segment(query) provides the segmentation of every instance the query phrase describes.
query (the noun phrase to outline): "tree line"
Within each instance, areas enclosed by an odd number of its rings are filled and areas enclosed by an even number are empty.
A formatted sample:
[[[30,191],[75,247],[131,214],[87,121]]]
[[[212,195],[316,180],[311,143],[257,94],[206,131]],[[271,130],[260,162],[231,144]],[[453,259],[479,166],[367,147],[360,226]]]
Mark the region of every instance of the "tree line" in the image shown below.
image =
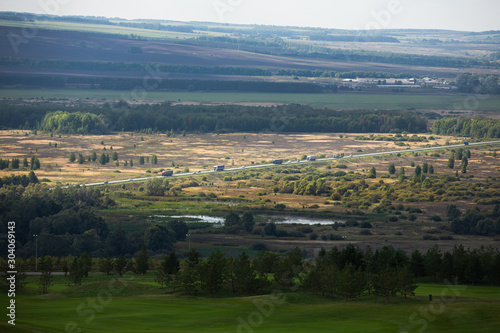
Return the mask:
[[[284,255],[264,250],[252,259],[244,251],[237,256],[228,256],[217,250],[204,258],[194,249],[189,251],[186,259],[181,259],[172,251],[161,259],[151,259],[144,244],[134,259],[126,256],[92,258],[85,252],[76,257],[56,258],[45,256],[40,259],[42,276],[39,283],[45,293],[50,285],[50,276],[53,270],[64,271],[72,285],[79,286],[91,270],[98,270],[103,273],[122,275],[126,272],[141,274],[151,271],[155,271],[155,280],[161,286],[190,295],[202,293],[211,297],[222,294],[231,294],[235,296],[262,294],[272,290],[309,292],[318,294],[330,299],[349,300],[369,295],[378,295],[387,301],[398,294],[402,297],[415,296],[416,278],[429,278],[433,280],[455,280],[460,283],[476,284],[480,282],[494,284],[500,284],[500,252],[492,248],[466,249],[461,245],[456,245],[452,250],[443,253],[436,244],[423,253],[416,249],[408,255],[402,250],[388,245],[374,251],[369,245],[365,250],[348,243],[343,249],[335,247],[328,251],[321,249],[315,259],[306,259],[298,247]]]
[[[459,117],[453,117],[440,119],[435,121],[432,126],[432,133],[442,135],[450,135],[480,138],[500,138],[500,120],[496,119],[474,118],[468,118],[461,116]]]
[[[253,67],[244,67],[226,66],[228,67],[214,66],[176,65],[152,64],[129,63],[121,62],[87,61],[73,60],[34,59],[5,57],[0,57],[0,65],[11,66],[18,66],[30,68],[50,68],[80,70],[103,71],[124,71],[147,72],[148,68],[153,68],[159,72],[164,72],[196,74],[229,75],[258,76],[273,76],[271,75],[284,76],[319,77],[344,78],[354,78],[358,77],[369,78],[402,78],[421,77],[408,73],[395,73],[375,71],[360,71],[338,72],[330,70],[316,69],[295,69],[285,68],[276,70]],[[52,80],[54,85],[62,85],[64,80]]]
[[[177,132],[259,132],[264,131],[287,132],[328,132],[375,133],[400,132],[419,133],[427,131],[427,123],[425,117],[406,111],[359,111],[345,112],[314,108],[297,104],[272,107],[256,107],[232,105],[206,106],[173,105],[166,103],[151,105],[128,105],[125,101],[114,105],[108,104],[98,107],[80,106],[76,107],[57,106],[62,112],[50,113],[54,110],[44,104],[34,104],[27,106],[21,106],[5,103],[0,104],[1,127],[9,128],[38,129],[42,128],[48,131],[58,127],[66,133],[78,133],[86,129],[90,131],[135,131],[148,130],[164,132],[173,130]]]

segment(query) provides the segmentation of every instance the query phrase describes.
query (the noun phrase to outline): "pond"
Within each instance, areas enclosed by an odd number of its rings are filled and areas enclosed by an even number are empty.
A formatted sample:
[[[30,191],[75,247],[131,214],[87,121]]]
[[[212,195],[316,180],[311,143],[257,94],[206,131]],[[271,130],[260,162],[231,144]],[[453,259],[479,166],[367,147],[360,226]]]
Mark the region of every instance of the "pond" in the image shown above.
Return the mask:
[[[277,224],[294,224],[317,225],[317,224],[324,225],[329,225],[344,222],[339,220],[322,219],[308,218],[304,217],[282,216],[263,216],[264,218],[276,223]],[[188,220],[194,222],[201,222],[217,224],[224,224],[225,218],[221,217],[217,217],[202,215],[179,215],[175,216],[161,215],[155,215],[151,217]]]

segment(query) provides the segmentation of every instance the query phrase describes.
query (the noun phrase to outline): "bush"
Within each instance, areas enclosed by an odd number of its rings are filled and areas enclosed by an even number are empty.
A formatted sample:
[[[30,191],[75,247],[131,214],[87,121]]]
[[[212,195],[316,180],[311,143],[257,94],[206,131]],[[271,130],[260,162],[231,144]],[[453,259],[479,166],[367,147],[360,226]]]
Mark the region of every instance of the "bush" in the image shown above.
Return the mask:
[[[312,233],[313,231],[313,229],[309,226],[305,227],[300,228],[300,231],[303,233]]]
[[[389,218],[389,222],[398,222],[399,220],[400,219],[396,216],[392,216]]]
[[[265,243],[259,242],[258,243],[254,243],[251,247],[252,250],[260,251],[265,250],[267,250],[267,247]]]
[[[371,231],[367,229],[363,229],[365,230],[361,230],[359,233],[359,235],[372,235]]]
[[[367,221],[363,222],[360,224],[360,228],[372,228],[372,224],[369,222],[365,222]]]
[[[288,232],[287,231],[282,229],[278,229],[277,231],[276,229],[276,236],[279,237],[286,237],[290,236]]]
[[[336,241],[343,240],[343,237],[339,235],[334,234],[330,234],[329,237],[330,240],[332,241]]]
[[[309,236],[310,240],[317,240],[318,236],[317,234],[313,233],[312,232]]]
[[[344,226],[349,227],[355,227],[359,226],[359,223],[357,221],[353,220],[349,220],[345,222],[344,225]]]
[[[441,217],[437,215],[432,215],[434,216],[429,217],[430,220],[438,222],[443,220],[442,219]]]

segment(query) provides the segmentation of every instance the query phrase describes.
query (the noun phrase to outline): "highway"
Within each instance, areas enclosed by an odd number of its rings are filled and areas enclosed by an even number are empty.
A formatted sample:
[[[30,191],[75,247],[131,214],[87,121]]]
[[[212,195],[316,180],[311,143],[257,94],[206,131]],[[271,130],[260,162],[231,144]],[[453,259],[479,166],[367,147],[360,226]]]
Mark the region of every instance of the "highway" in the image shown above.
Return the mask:
[[[371,153],[352,155],[345,156],[341,158],[337,157],[337,158],[332,157],[317,159],[314,161],[301,160],[284,162],[283,164],[269,164],[253,165],[227,168],[222,171],[209,170],[185,173],[175,174],[171,176],[156,176],[135,178],[131,178],[123,180],[118,180],[99,182],[79,185],[88,187],[93,186],[100,186],[110,184],[117,184],[140,181],[156,178],[172,178],[206,174],[213,173],[231,172],[252,169],[271,167],[285,166],[308,163],[312,163],[348,159],[375,156],[414,152],[423,151],[427,151],[451,148],[464,147],[491,144],[499,144],[500,140],[496,141],[490,141],[473,143],[469,143],[469,145],[459,144],[443,146],[438,146],[422,148],[399,150]],[[69,186],[65,186],[62,188],[66,188]]]

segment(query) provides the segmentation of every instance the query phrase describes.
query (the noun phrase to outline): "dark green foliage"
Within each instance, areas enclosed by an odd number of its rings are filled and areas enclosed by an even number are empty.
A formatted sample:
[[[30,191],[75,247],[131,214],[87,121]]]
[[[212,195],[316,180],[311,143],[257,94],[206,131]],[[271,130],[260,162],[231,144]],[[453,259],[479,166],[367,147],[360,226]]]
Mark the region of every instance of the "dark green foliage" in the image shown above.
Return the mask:
[[[71,163],[75,162],[76,158],[76,156],[75,152],[71,152],[70,155],[69,160]]]
[[[69,271],[69,275],[68,277],[70,282],[74,284],[74,286],[80,285],[82,281],[83,277],[83,275],[81,263],[79,259],[78,258],[74,258],[73,263],[72,263]]]
[[[102,116],[98,116],[92,113],[71,112],[73,113],[61,111],[47,113],[41,122],[41,129],[47,131],[58,133],[77,134],[101,134],[107,132]]]
[[[171,250],[175,241],[175,234],[172,230],[168,229],[164,226],[159,224],[155,224],[145,230],[144,239],[146,243],[147,248],[153,251],[162,250]]]
[[[106,155],[103,153],[102,153],[99,158],[99,162],[101,165],[105,165],[106,163]]]
[[[392,162],[391,164],[389,164],[388,170],[389,174],[395,174],[396,171],[395,166]]]
[[[274,222],[270,222],[269,224],[268,222],[264,228],[264,233],[269,236],[276,236],[276,224]]]
[[[140,156],[139,159],[139,165],[144,165],[145,163],[144,157],[142,156]]]
[[[370,170],[368,175],[367,178],[376,178],[376,171],[375,167],[372,167]]]
[[[138,274],[145,274],[149,268],[149,256],[145,245],[144,243],[136,258],[135,263],[135,272]]]
[[[175,237],[177,241],[181,241],[186,239],[186,236],[188,232],[188,227],[186,223],[187,222],[179,221],[171,221],[167,223],[167,228],[171,229],[175,234]]]
[[[286,114],[283,131],[288,132],[342,132],[365,133],[384,133],[404,130],[411,133],[423,132],[427,130],[426,118],[409,112],[393,111],[376,112],[358,111],[347,112],[317,109],[297,104],[278,106],[272,109],[265,107],[235,106],[174,106],[168,103],[160,104],[130,106],[126,104],[120,108],[127,107],[126,112],[116,112],[117,107],[107,104],[100,107],[64,107],[64,111],[53,112],[47,105],[39,104],[34,104],[30,106],[4,105],[0,104],[0,111],[3,117],[1,125],[10,128],[18,128],[25,125],[25,119],[30,119],[29,124],[46,121],[48,127],[51,119],[58,119],[57,125],[61,132],[74,133],[84,133],[105,132],[111,130],[117,130],[132,131],[150,129],[164,132],[169,131],[173,128],[183,131],[216,132],[223,130],[246,132],[257,132],[269,126],[269,118]],[[86,119],[88,114],[89,124],[80,122]],[[233,86],[236,84],[232,81],[225,83]],[[83,108],[86,113],[81,113]]]
[[[457,87],[460,92],[479,94],[500,94],[500,86],[499,79],[498,75],[478,74],[468,74],[459,74],[456,78],[455,83]]]
[[[101,258],[99,261],[99,271],[106,274],[107,275],[109,275],[113,269],[113,260],[109,257],[105,257],[107,258]]]
[[[432,127],[432,132],[436,134],[447,135],[465,136],[469,137],[486,138],[500,138],[500,120],[490,119],[480,119],[460,117],[455,117],[453,118],[446,118],[435,121]]]
[[[78,154],[78,156],[77,160],[78,164],[83,164],[85,160],[82,154]]]
[[[241,220],[241,224],[244,230],[248,232],[251,232],[255,224],[254,218],[253,214],[249,212],[245,212],[242,217]]]
[[[153,196],[163,196],[165,192],[165,186],[162,179],[158,178],[152,178],[147,180],[146,185],[146,195]]]
[[[207,259],[200,262],[197,266],[197,271],[198,269],[201,285],[201,289],[209,294],[211,297],[215,294],[222,290],[224,283],[224,275],[226,267],[227,260],[222,252],[216,251],[211,254]]]
[[[122,276],[125,271],[126,265],[127,267],[128,261],[127,259],[123,254],[118,257],[118,258],[114,260],[114,269],[116,273],[120,276]]]
[[[44,257],[39,258],[39,264],[38,266],[41,273],[38,284],[40,286],[40,290],[43,294],[48,292],[48,288],[52,285],[52,280],[53,262],[51,257],[49,256],[42,256]]]
[[[455,157],[453,153],[451,153],[448,161],[447,167],[451,169],[455,168],[454,167],[454,165]]]

